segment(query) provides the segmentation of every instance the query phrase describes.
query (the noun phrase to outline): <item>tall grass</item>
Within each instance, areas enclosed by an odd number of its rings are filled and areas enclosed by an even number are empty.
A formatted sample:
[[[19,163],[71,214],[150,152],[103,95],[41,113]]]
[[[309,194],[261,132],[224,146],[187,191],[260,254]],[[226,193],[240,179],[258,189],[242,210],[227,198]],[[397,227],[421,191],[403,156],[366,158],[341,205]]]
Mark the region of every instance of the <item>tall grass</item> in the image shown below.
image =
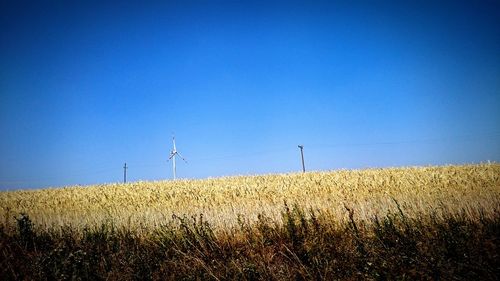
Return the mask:
[[[339,221],[349,221],[343,205],[348,204],[356,214],[356,220],[369,220],[375,216],[382,216],[395,207],[394,201],[399,202],[409,218],[430,211],[439,216],[464,212],[472,219],[478,219],[480,209],[485,217],[491,215],[500,205],[500,164],[483,164],[475,165],[356,170],[256,176],[245,176],[213,179],[145,182],[24,191],[0,192],[0,223],[8,228],[14,225],[13,216],[22,213],[28,213],[39,229],[48,229],[69,226],[80,231],[89,227],[97,227],[112,220],[116,226],[140,232],[148,232],[172,218],[172,214],[191,216],[200,214],[217,229],[236,226],[239,214],[254,222],[263,214],[276,221],[280,220],[280,208],[285,200],[304,209],[311,208],[329,212]]]
[[[358,280],[362,279],[375,280],[498,280],[500,269],[499,251],[500,223],[500,164],[482,164],[475,165],[358,170],[195,180],[149,182],[27,191],[1,192],[0,198],[0,280]]]
[[[55,232],[33,229],[27,216],[18,217],[18,232],[13,234],[5,233],[0,227],[0,279],[5,280],[220,280],[411,280],[498,280],[500,269],[498,257],[500,230],[500,213],[473,221],[464,213],[445,217],[428,214],[412,219],[397,211],[362,222],[355,220],[356,213],[350,210],[350,222],[339,223],[330,214],[286,206],[281,208],[281,223],[276,223],[261,215],[255,224],[250,225],[241,217],[239,226],[227,232],[215,234],[211,225],[201,217],[178,217],[147,235],[141,235],[125,229],[118,229],[111,223],[92,230],[84,230],[82,236],[76,236],[72,229]]]

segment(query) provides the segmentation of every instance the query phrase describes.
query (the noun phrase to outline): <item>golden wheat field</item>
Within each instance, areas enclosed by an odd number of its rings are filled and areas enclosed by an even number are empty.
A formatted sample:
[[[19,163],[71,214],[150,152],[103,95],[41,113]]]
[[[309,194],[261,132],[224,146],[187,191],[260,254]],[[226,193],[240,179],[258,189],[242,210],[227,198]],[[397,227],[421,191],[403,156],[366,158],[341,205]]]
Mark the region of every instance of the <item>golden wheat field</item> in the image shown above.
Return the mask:
[[[480,210],[487,216],[500,208],[500,163],[472,165],[415,167],[335,171],[229,177],[212,179],[142,182],[20,191],[0,192],[0,217],[2,225],[11,226],[15,223],[13,217],[22,213],[28,214],[39,229],[57,229],[63,227],[70,227],[77,230],[109,223],[139,232],[148,231],[171,220],[173,215],[188,216],[203,214],[204,218],[217,229],[235,226],[240,215],[252,222],[259,213],[277,221],[285,203],[330,214],[341,222],[347,219],[346,207],[355,210],[356,220],[367,220],[376,216],[382,216],[400,206],[408,216],[417,216],[431,212],[438,214],[464,214],[473,219],[478,218]]]

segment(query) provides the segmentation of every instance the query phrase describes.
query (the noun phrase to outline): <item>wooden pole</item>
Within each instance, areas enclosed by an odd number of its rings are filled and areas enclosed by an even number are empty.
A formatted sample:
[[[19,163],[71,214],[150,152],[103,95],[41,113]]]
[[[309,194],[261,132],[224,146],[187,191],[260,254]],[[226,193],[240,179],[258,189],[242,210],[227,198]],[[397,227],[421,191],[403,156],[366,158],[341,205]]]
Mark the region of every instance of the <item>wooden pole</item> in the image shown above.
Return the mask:
[[[299,149],[300,147],[301,152],[302,168],[303,172],[305,172],[305,165],[304,160],[303,147],[305,146],[301,145],[298,145]]]
[[[125,162],[123,169],[124,167],[124,173],[123,182],[126,183],[126,177],[127,165]]]

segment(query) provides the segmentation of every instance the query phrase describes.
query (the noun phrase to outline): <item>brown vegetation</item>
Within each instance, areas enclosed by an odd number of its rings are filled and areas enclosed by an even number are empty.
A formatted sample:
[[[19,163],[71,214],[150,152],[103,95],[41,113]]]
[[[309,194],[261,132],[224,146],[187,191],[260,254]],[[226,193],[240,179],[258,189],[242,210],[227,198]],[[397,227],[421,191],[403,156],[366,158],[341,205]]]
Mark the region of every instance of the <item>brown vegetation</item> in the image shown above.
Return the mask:
[[[0,193],[0,200],[3,220],[0,226],[0,280],[295,280],[420,280],[424,279],[447,280],[497,280],[500,272],[499,250],[500,224],[500,164],[347,171],[167,182],[157,182]]]

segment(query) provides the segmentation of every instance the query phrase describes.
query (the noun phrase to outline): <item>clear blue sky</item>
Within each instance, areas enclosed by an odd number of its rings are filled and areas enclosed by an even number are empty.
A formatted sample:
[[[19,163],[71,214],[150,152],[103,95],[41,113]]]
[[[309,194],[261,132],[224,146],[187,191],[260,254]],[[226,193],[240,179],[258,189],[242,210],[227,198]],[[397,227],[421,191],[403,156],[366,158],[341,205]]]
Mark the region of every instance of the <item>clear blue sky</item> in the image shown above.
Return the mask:
[[[0,13],[0,189],[10,189],[115,182],[122,181],[123,163],[127,161],[129,181],[172,178],[171,167],[166,161],[171,147],[171,134],[175,133],[178,149],[190,163],[178,163],[178,177],[196,178],[297,171],[301,169],[298,145],[303,143],[307,170],[472,163],[500,160],[500,1],[411,1],[278,2],[166,1],[108,2],[100,1],[1,1]]]

